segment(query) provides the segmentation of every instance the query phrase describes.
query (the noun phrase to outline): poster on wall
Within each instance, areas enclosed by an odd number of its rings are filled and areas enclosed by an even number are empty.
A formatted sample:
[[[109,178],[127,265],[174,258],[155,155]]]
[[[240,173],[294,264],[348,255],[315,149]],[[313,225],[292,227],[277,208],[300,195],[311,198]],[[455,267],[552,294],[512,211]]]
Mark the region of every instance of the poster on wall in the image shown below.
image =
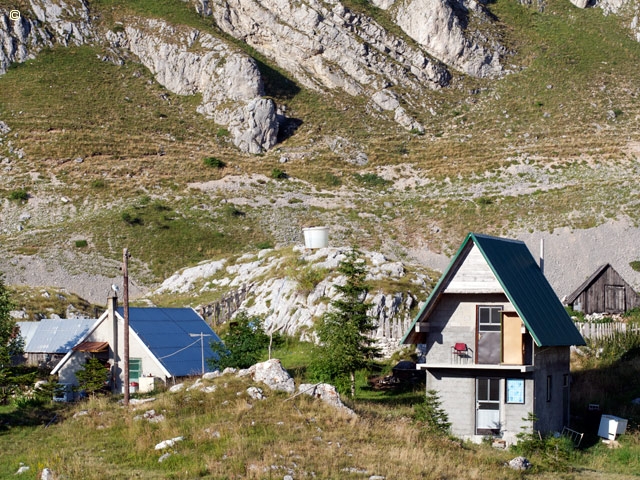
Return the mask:
[[[521,404],[525,403],[524,390],[524,379],[507,379],[506,383],[507,391],[507,403]]]

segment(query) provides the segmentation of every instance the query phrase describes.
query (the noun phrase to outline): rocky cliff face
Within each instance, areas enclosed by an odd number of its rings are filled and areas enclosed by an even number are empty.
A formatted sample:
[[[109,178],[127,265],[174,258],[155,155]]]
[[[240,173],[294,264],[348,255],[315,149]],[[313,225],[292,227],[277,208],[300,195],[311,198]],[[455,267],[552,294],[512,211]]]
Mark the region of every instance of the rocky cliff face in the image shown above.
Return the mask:
[[[11,19],[8,11],[0,10],[0,74],[4,74],[11,63],[26,61],[45,47],[80,45],[92,40],[107,43],[117,56],[133,56],[156,76],[157,81],[173,92],[182,95],[201,93],[204,100],[197,111],[214,118],[217,124],[227,126],[234,144],[243,152],[259,153],[275,145],[279,127],[276,115],[276,106],[272,100],[263,98],[264,90],[261,76],[253,59],[212,36],[193,29],[172,26],[160,20],[131,19],[121,32],[108,31],[104,35],[92,26],[87,3],[83,0],[30,0],[31,11],[25,12],[17,19]]]
[[[199,112],[212,117],[218,124],[228,126],[235,145],[245,152],[260,153],[276,144],[278,129],[275,104],[272,100],[259,98],[264,94],[263,82],[256,64],[253,59],[212,36],[190,28],[172,26],[161,20],[129,18],[122,30],[117,33],[110,31],[105,35],[111,46],[119,51],[124,49],[131,53],[154,74],[157,81],[171,91],[180,95],[202,94],[202,104],[197,108]]]
[[[502,73],[502,67],[500,63],[500,54],[506,52],[497,39],[482,34],[480,29],[470,31],[469,26],[473,21],[477,24],[488,24],[493,23],[482,5],[474,0],[447,1],[443,0],[400,0],[395,6],[395,19],[398,25],[412,38],[425,48],[433,56],[462,72],[477,77],[495,77]]]
[[[350,95],[366,95],[372,98],[377,108],[393,111],[395,119],[407,129],[420,128],[400,104],[400,99],[410,105],[415,105],[414,94],[428,88],[438,88],[448,84],[451,75],[444,66],[419,49],[409,45],[402,39],[390,34],[369,17],[349,11],[339,2],[271,0],[264,2],[252,0],[214,0],[210,2],[197,1],[198,11],[211,14],[220,28],[247,43],[288,71],[303,85],[314,90],[341,90]],[[386,100],[380,103],[375,100],[382,96]]]
[[[10,12],[0,9],[0,74],[4,74],[11,63],[24,61],[31,57],[44,48],[51,47],[55,44],[60,44],[64,46],[81,44],[91,37],[91,29],[89,25],[89,11],[85,0],[68,1],[30,0],[30,4],[34,19],[22,15],[16,19],[10,17]]]
[[[215,304],[197,306],[199,311],[213,323],[224,321],[241,309],[250,315],[263,316],[268,331],[278,331],[291,335],[301,335],[308,338],[316,320],[328,310],[330,303],[339,295],[334,285],[343,284],[346,279],[334,273],[340,261],[345,258],[346,248],[325,248],[313,251],[295,247],[292,254],[270,250],[263,250],[257,255],[248,254],[235,261],[223,260],[204,263],[177,273],[165,281],[154,294],[187,294],[191,292],[201,294],[211,290],[233,292]],[[374,285],[379,281],[390,284],[403,282],[415,285],[411,290],[420,292],[417,297],[407,289],[388,291],[378,288],[372,289],[365,301],[370,304],[369,313],[378,321],[374,337],[387,356],[399,349],[399,343],[417,311],[418,302],[426,299],[432,280],[426,273],[407,273],[402,263],[390,261],[378,252],[363,252],[368,266],[368,281]],[[301,269],[317,272],[322,278],[310,285],[295,277]],[[296,258],[297,268],[286,267]]]

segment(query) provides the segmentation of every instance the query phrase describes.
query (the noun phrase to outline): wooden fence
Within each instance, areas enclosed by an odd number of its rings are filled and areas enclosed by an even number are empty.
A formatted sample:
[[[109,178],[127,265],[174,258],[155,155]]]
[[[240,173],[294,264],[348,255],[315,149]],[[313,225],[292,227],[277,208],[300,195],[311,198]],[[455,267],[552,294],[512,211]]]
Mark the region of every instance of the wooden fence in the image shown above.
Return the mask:
[[[630,327],[627,323],[621,322],[599,323],[585,322],[576,322],[575,324],[578,329],[584,338],[597,339],[611,336],[617,333],[633,332],[638,333],[640,332],[640,327],[636,326]]]

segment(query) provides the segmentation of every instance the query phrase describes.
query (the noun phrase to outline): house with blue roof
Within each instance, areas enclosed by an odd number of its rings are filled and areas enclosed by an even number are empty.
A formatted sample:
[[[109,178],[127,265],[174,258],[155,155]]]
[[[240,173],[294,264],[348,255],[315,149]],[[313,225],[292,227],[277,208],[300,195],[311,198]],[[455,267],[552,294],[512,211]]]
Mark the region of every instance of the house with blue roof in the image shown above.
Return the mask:
[[[216,356],[211,347],[211,342],[222,342],[207,323],[191,308],[137,308],[129,308],[129,378],[132,391],[152,391],[156,383],[175,382],[177,378],[201,374],[211,371],[207,361]],[[88,358],[97,357],[109,371],[109,382],[111,390],[116,393],[124,392],[124,312],[122,307],[117,307],[117,298],[114,293],[108,300],[108,308],[80,340],[73,347],[51,373],[58,375],[60,383],[78,385],[75,373],[84,366]]]
[[[543,433],[558,432],[569,426],[570,362],[570,346],[585,344],[583,339],[525,244],[519,241],[471,233],[465,239],[400,343],[418,345],[422,356],[416,368],[426,372],[426,389],[436,391],[452,425],[452,433],[461,438],[477,441],[493,436],[508,445],[517,442],[516,435],[526,429]],[[535,422],[525,420],[531,412],[534,416]]]

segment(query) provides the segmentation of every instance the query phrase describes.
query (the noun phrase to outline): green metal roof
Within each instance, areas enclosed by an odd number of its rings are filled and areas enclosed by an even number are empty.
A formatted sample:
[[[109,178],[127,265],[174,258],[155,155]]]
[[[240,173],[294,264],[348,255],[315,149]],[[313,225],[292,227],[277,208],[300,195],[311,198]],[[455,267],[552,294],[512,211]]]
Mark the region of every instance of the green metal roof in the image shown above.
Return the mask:
[[[540,269],[524,242],[471,233],[466,238],[420,312],[416,317],[401,343],[411,343],[415,338],[414,332],[416,323],[428,312],[432,310],[448,282],[463,259],[459,258],[463,251],[469,251],[469,241],[477,246],[504,290],[505,294],[514,307],[538,346],[556,346],[585,345],[584,340]]]

